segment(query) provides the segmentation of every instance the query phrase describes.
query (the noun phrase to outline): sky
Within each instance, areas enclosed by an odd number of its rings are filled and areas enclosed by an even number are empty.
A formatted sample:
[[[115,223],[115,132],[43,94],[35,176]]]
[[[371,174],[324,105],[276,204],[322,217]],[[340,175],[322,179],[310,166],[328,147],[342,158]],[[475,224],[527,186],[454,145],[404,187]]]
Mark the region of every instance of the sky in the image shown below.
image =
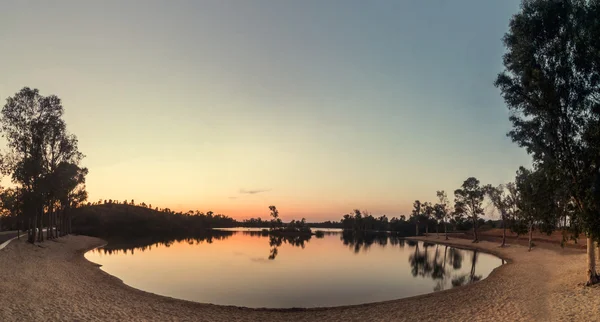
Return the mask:
[[[499,184],[513,180],[517,167],[532,164],[525,151],[505,137],[511,126],[507,109],[493,81],[502,68],[502,36],[507,30],[510,17],[520,9],[518,0],[301,1],[61,1],[0,1],[0,104],[25,86],[39,89],[42,95],[56,94],[62,99],[69,131],[78,136],[80,149],[86,156],[82,164],[90,169],[86,184],[91,202],[101,199],[131,200],[178,210],[210,210],[239,219],[269,215],[268,205],[275,204],[284,220],[303,217],[310,221],[335,220],[356,208],[390,216],[408,215],[415,199],[436,202],[436,190],[445,190],[450,197],[468,176],[477,177],[482,183]]]

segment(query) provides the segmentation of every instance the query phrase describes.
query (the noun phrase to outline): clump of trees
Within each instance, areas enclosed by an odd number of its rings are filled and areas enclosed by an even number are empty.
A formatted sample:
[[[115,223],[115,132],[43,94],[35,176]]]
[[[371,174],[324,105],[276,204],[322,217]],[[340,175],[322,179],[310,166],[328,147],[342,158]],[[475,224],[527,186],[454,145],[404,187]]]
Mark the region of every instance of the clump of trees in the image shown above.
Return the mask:
[[[72,210],[86,200],[85,180],[88,170],[79,165],[84,156],[78,149],[78,142],[76,136],[68,132],[63,116],[64,110],[60,99],[56,95],[42,96],[37,89],[25,87],[11,97],[8,97],[0,113],[0,128],[7,142],[7,150],[2,156],[2,173],[9,176],[15,187],[3,191],[2,196],[3,208],[13,228],[27,230],[27,240],[32,243],[44,241],[44,230],[48,240],[66,235],[72,231]]]
[[[405,216],[393,217],[390,219],[385,215],[375,217],[367,211],[362,211],[356,208],[352,213],[344,215],[341,220],[342,229],[357,233],[380,232],[393,232],[405,236],[412,236],[412,224],[407,221],[406,220]]]
[[[285,233],[290,234],[306,234],[311,235],[312,233],[311,229],[306,222],[305,217],[298,221],[294,220],[286,224],[284,224],[279,216],[279,212],[275,205],[269,206],[270,214],[272,218],[269,224],[269,229],[270,233],[277,234]]]
[[[205,213],[200,211],[174,212],[167,208],[160,210],[126,204],[107,203],[80,207],[73,210],[73,232],[80,234],[115,239],[129,237],[143,238],[147,237],[168,238],[194,236],[205,233],[212,228],[227,228],[237,226],[237,221],[230,217],[220,214],[214,214],[211,210]]]
[[[507,51],[503,59],[505,70],[498,75],[495,84],[500,90],[510,113],[513,128],[507,135],[533,157],[533,169],[520,171],[517,189],[521,195],[520,212],[532,231],[532,222],[558,222],[557,218],[568,215],[570,224],[568,228],[571,235],[585,234],[587,241],[588,266],[587,270],[588,284],[594,284],[599,280],[595,265],[595,245],[600,237],[600,116],[600,2],[581,0],[560,1],[524,0],[520,12],[513,16],[503,41]],[[538,194],[551,197],[540,202]],[[547,183],[543,188],[539,186],[540,182]]]

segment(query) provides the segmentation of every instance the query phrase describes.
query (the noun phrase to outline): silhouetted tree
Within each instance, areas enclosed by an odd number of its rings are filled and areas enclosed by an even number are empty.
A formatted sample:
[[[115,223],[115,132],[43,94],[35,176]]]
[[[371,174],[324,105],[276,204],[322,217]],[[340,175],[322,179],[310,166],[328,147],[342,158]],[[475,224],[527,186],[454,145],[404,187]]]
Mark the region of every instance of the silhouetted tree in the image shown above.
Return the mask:
[[[504,247],[506,242],[506,231],[507,219],[512,208],[510,204],[511,200],[506,194],[504,185],[500,185],[496,187],[489,185],[485,185],[484,189],[487,195],[490,199],[495,207],[500,213],[503,229],[503,233],[501,247]]]
[[[77,150],[77,138],[67,132],[65,123],[62,118],[63,108],[60,100],[56,95],[44,96],[40,95],[38,90],[26,87],[8,99],[2,110],[0,120],[2,131],[7,140],[8,150],[4,157],[3,172],[11,175],[12,179],[22,193],[23,200],[21,212],[26,218],[28,229],[28,242],[43,241],[43,228],[44,220],[48,224],[47,234],[50,239],[54,237],[53,229],[57,226],[58,217],[55,208],[57,200],[57,185],[55,172],[60,164],[68,163],[77,165],[84,156]]]
[[[479,241],[477,233],[477,220],[479,215],[483,214],[482,204],[484,197],[484,191],[479,182],[476,178],[470,177],[464,181],[460,189],[455,190],[455,208],[458,213],[462,213],[470,217],[473,223],[473,230],[474,238],[473,242],[477,243]]]
[[[413,209],[411,215],[412,220],[415,222],[416,229],[416,233],[415,236],[418,236],[419,234],[419,220],[421,216],[422,206],[420,201],[419,200],[415,200],[413,204]]]
[[[444,226],[445,239],[448,240],[447,225],[446,220],[451,218],[452,213],[450,209],[449,208],[449,200],[448,200],[446,192],[443,190],[435,192],[439,201],[437,205],[437,215],[442,217],[442,221]]]
[[[426,229],[425,236],[428,236],[428,232],[429,222],[432,217],[434,213],[434,209],[431,203],[430,202],[427,202],[423,203],[423,214],[424,220],[426,225],[425,226]]]

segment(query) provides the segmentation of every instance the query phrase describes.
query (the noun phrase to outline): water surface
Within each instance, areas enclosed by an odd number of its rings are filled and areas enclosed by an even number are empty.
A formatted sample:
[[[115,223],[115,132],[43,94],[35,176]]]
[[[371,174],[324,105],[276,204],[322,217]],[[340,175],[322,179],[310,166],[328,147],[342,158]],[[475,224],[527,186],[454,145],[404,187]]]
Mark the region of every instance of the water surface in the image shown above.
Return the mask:
[[[145,240],[133,241],[126,244],[110,242],[107,246],[86,253],[86,259],[102,265],[101,269],[121,279],[130,286],[157,294],[204,303],[253,307],[285,308],[292,307],[325,307],[375,302],[403,298],[456,287],[483,279],[496,267],[503,263],[501,259],[485,253],[420,242],[412,242],[386,234],[357,235],[338,231],[327,231],[322,238],[287,238],[267,236],[256,230],[239,229],[217,232],[200,237],[160,242]]]

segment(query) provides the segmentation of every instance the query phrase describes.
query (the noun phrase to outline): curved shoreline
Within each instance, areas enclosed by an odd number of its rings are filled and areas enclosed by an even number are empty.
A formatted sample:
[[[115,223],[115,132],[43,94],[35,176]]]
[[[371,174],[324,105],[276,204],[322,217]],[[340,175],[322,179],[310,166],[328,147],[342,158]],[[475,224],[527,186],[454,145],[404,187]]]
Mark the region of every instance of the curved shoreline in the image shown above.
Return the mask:
[[[126,286],[137,291],[141,291],[150,294],[161,297],[204,305],[211,305],[249,310],[260,311],[287,312],[296,312],[300,311],[341,309],[395,302],[408,299],[417,299],[421,297],[427,297],[434,293],[445,293],[460,288],[464,288],[475,285],[484,281],[491,277],[500,268],[512,262],[512,260],[503,257],[496,252],[491,251],[474,247],[464,246],[460,244],[454,244],[450,242],[432,242],[431,239],[422,239],[418,237],[404,238],[407,240],[426,242],[453,247],[454,248],[473,251],[473,250],[484,253],[489,254],[505,261],[505,263],[496,267],[483,279],[474,283],[464,285],[456,288],[452,288],[439,291],[435,291],[422,294],[399,298],[380,301],[355,304],[321,307],[287,307],[283,308],[261,307],[250,307],[234,305],[229,305],[201,302],[178,298],[151,292],[130,285],[126,283],[120,278],[105,271],[100,268],[102,265],[89,260],[85,256],[85,254],[96,249],[106,246],[108,242],[99,238],[103,243],[98,246],[93,246],[82,252],[81,255],[82,259],[98,268],[100,271],[109,276],[117,279]]]
[[[43,248],[33,248],[25,243],[13,242],[0,253],[6,260],[0,261],[0,272],[4,272],[5,276],[14,276],[14,281],[0,281],[0,294],[5,292],[11,299],[5,310],[0,311],[0,320],[13,320],[17,317],[40,318],[51,316],[57,319],[144,320],[237,320],[244,321],[267,320],[271,321],[354,320],[461,320],[532,320],[580,317],[590,319],[593,308],[588,301],[597,301],[598,296],[583,298],[581,293],[599,293],[599,288],[586,288],[577,285],[577,280],[584,281],[585,254],[580,251],[538,248],[529,253],[525,247],[515,245],[500,249],[496,243],[482,242],[474,246],[469,241],[458,239],[448,241],[431,238],[409,238],[416,240],[481,251],[507,260],[507,264],[497,267],[482,281],[452,289],[388,301],[337,307],[275,309],[213,305],[182,300],[151,293],[131,287],[118,278],[100,269],[98,265],[86,259],[84,255],[90,249],[101,246],[104,240],[83,236],[69,236],[59,241],[42,243]],[[553,269],[552,263],[562,265],[564,269],[558,271]],[[566,270],[571,273],[569,278],[559,278]],[[49,282],[39,275],[48,276]],[[70,306],[60,305],[68,302]]]

